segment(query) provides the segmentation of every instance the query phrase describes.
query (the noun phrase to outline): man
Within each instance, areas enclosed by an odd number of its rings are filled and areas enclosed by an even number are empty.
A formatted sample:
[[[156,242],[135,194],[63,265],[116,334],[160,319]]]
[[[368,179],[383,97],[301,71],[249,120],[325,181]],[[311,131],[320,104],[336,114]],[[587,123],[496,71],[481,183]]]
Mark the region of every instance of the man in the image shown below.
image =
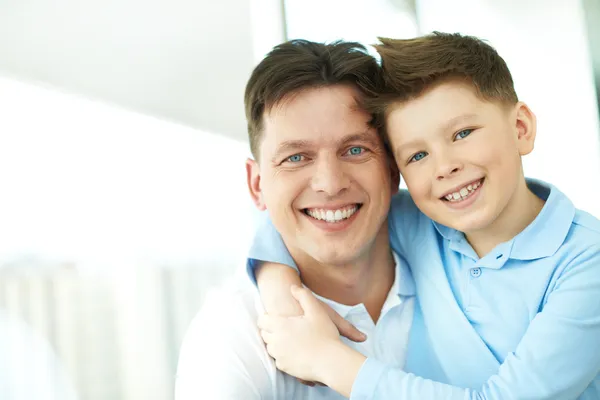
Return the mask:
[[[285,245],[298,266],[304,284],[335,311],[367,335],[365,342],[347,342],[362,353],[400,367],[404,365],[407,344],[414,306],[414,288],[409,270],[392,252],[389,244],[387,218],[392,194],[398,190],[399,177],[382,139],[372,124],[374,118],[361,107],[363,97],[374,93],[381,82],[381,72],[375,60],[359,44],[339,42],[327,45],[296,39],[278,46],[256,67],[247,85],[245,99],[250,144],[254,159],[246,162],[248,184],[251,196],[258,209],[267,210]],[[337,399],[343,397],[325,386],[308,386],[279,371],[269,356],[256,326],[257,319],[264,312],[256,287],[246,278],[224,292],[207,300],[202,310],[191,326],[182,346],[176,388],[176,399]],[[326,221],[339,221],[333,225]]]

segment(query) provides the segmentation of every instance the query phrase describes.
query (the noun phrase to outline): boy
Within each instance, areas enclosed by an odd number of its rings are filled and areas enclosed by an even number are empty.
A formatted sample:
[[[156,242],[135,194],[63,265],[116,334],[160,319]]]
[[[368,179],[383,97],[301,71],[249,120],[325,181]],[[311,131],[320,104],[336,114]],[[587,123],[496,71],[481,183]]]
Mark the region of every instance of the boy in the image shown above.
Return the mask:
[[[600,399],[600,221],[578,209],[552,185],[525,179],[520,158],[532,151],[536,132],[536,118],[526,104],[518,101],[508,67],[494,49],[477,38],[438,33],[412,40],[383,39],[378,47],[386,80],[386,90],[370,102],[371,111],[385,116],[384,133],[410,193],[402,192],[394,199],[389,213],[391,247],[410,264],[417,289],[418,308],[413,321],[406,366],[387,365],[366,357],[342,344],[336,330],[311,295],[301,288],[291,291],[306,313],[303,317],[282,318],[265,315],[259,323],[267,348],[282,370],[303,379],[322,382],[344,395],[358,399],[466,399]],[[276,304],[268,294],[283,285],[300,284],[297,274],[289,268],[268,264],[261,268],[257,277],[267,311],[276,315],[283,302],[280,298]],[[251,253],[250,259],[277,262],[285,260],[279,252],[266,250]],[[266,229],[257,235],[259,241],[279,240],[274,231]],[[274,269],[283,277],[272,278]]]

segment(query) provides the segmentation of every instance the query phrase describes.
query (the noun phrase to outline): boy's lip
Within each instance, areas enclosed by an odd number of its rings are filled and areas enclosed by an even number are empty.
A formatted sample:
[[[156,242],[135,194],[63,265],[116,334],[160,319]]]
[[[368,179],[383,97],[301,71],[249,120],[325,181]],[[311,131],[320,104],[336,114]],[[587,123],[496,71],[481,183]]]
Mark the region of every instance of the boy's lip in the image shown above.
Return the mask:
[[[478,198],[484,185],[485,181],[483,179],[476,189],[469,193],[467,198],[462,199],[455,202],[451,201],[443,200],[443,203],[448,207],[455,210],[462,210],[470,207]]]
[[[458,192],[463,188],[469,185],[474,184],[484,179],[485,178],[481,177],[474,180],[469,181],[460,185],[458,185],[451,189],[445,192],[438,198],[443,199],[450,194],[457,192]]]

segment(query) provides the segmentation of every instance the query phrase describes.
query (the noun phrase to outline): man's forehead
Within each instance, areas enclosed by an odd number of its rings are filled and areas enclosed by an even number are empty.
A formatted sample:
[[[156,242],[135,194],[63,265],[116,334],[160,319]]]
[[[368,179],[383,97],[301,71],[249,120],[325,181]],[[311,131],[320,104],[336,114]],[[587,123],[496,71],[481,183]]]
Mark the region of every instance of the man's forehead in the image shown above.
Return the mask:
[[[333,85],[330,86],[300,89],[284,96],[275,103],[267,106],[264,111],[263,118],[267,119],[284,121],[306,113],[314,112],[316,108],[326,106],[329,111],[336,110],[334,111],[349,113],[353,112],[362,113],[367,113],[359,105],[361,97],[360,92],[355,88],[349,85]]]
[[[310,140],[336,140],[345,135],[371,131],[370,121],[371,116],[355,104],[351,107],[345,104],[340,104],[336,110],[321,110],[317,109],[297,111],[282,109],[274,111],[265,116],[264,123],[264,135],[271,141],[279,141],[295,139]],[[340,111],[339,108],[346,108]]]

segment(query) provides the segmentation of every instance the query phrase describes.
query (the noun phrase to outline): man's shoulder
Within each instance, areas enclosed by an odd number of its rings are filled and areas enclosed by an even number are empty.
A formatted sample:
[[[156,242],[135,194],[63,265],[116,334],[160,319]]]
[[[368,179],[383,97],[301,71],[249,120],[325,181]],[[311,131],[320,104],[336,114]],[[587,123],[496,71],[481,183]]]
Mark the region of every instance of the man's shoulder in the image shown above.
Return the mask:
[[[198,330],[207,331],[208,325],[217,323],[222,328],[245,328],[252,331],[257,331],[256,324],[258,316],[264,312],[258,291],[247,276],[236,276],[226,282],[222,285],[209,291],[206,296],[201,308],[193,320],[189,328],[190,331]]]
[[[276,370],[267,353],[256,325],[257,320],[261,307],[258,292],[252,284],[236,277],[222,286],[213,290],[207,295],[202,307],[191,323],[185,335],[180,351],[177,375],[177,400],[184,400],[199,398],[208,398],[209,393],[213,398],[231,399],[243,397],[254,399],[271,396],[276,376]]]
[[[310,388],[301,384],[294,378],[277,370],[275,364],[267,352],[257,327],[257,319],[264,311],[258,291],[246,276],[240,275],[207,295],[205,302],[188,329],[181,347],[176,386],[176,400],[183,400],[205,398],[229,400],[246,399],[337,399],[342,398],[330,389],[317,387]]]

